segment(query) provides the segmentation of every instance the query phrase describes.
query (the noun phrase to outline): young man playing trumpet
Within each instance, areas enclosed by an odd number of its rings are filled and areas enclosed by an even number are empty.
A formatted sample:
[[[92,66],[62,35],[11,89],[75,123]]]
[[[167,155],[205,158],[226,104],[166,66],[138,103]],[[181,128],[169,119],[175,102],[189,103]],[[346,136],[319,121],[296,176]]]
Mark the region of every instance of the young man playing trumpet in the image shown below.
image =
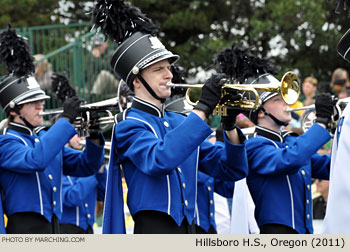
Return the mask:
[[[330,135],[326,128],[332,117],[334,103],[330,94],[322,94],[316,97],[316,123],[306,132],[300,136],[296,136],[292,133],[283,130],[283,126],[286,126],[291,119],[291,114],[288,110],[288,106],[279,94],[272,92],[263,92],[259,95],[263,105],[253,114],[252,119],[256,125],[255,133],[246,142],[249,166],[249,174],[247,182],[255,204],[255,217],[260,229],[260,233],[313,233],[312,216],[311,178],[329,179],[330,156],[317,154],[318,150],[330,139]],[[260,76],[256,82],[264,84],[264,77]]]
[[[120,182],[113,187],[109,186],[113,183],[111,171],[118,172],[119,162],[122,166],[128,188],[127,204],[135,222],[134,233],[177,233],[182,234],[194,232],[194,225],[197,183],[197,171],[200,170],[212,176],[227,180],[238,180],[246,176],[248,169],[245,148],[239,137],[239,131],[234,127],[226,132],[225,145],[213,145],[205,139],[211,134],[212,130],[204,121],[211,113],[219,101],[221,94],[221,87],[223,83],[221,75],[214,75],[205,83],[197,106],[188,117],[172,112],[164,111],[164,101],[172,93],[167,85],[173,77],[170,68],[171,64],[178,60],[179,56],[175,55],[166,49],[156,37],[152,36],[155,32],[136,31],[118,47],[111,61],[113,68],[135,93],[135,97],[130,110],[125,110],[114,130],[114,135],[112,139],[112,149],[117,150],[112,153],[110,163],[104,220],[104,233],[112,233],[125,232],[121,226],[119,230],[113,226],[120,224],[122,220],[114,220],[118,210],[122,207],[122,200],[113,205],[109,202],[122,194],[109,196],[112,192],[117,193],[120,188]],[[101,10],[105,9],[104,1],[99,1],[94,12],[97,16]],[[114,32],[108,34],[116,41],[120,41]],[[117,6],[111,6],[114,11]],[[102,25],[97,22],[95,25]],[[142,17],[146,21],[151,21]]]
[[[66,148],[65,145],[76,132],[72,124],[78,113],[80,102],[78,97],[69,98],[64,104],[64,110],[60,118],[48,131],[41,130],[43,119],[41,114],[44,102],[49,98],[33,77],[34,69],[33,58],[29,52],[29,47],[23,39],[17,35],[15,31],[10,29],[0,34],[1,57],[7,64],[9,74],[3,78],[0,84],[0,104],[8,118],[8,123],[2,130],[0,137],[0,185],[4,211],[8,218],[6,232],[14,234],[30,234],[59,233],[58,221],[62,214],[62,203],[61,186],[62,174],[78,176],[89,176],[98,171],[104,160],[103,138],[99,133],[95,138],[88,141],[85,151],[81,152]]]

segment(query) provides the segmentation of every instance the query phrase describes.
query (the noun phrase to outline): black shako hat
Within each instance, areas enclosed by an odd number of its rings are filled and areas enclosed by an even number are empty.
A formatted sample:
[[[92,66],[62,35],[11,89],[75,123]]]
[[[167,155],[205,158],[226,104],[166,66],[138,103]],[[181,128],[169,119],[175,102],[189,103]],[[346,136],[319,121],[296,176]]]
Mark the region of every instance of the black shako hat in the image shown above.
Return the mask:
[[[168,59],[170,63],[174,63],[180,58],[166,49],[156,36],[158,32],[158,27],[146,15],[142,13],[140,9],[123,0],[98,0],[93,10],[92,17],[93,28],[102,33],[118,44],[118,46],[111,60],[111,65],[114,70],[127,84],[133,90],[132,83],[135,77],[145,68],[164,59]]]
[[[3,77],[0,83],[0,104],[4,111],[8,115],[9,111],[19,105],[35,101],[50,99],[40,87],[33,75],[35,68],[33,62],[34,59],[29,51],[29,46],[22,37],[18,36],[15,30],[11,29],[10,24],[8,29],[0,34],[0,63],[6,63],[8,72],[8,75]]]
[[[142,70],[151,65],[168,58],[170,64],[175,63],[179,58],[179,56],[174,54],[166,49],[164,45],[160,41],[157,37],[141,32],[137,32],[123,42],[115,51],[111,60],[111,65],[115,72],[126,82],[129,87],[132,87],[132,83],[137,74],[139,74]]]

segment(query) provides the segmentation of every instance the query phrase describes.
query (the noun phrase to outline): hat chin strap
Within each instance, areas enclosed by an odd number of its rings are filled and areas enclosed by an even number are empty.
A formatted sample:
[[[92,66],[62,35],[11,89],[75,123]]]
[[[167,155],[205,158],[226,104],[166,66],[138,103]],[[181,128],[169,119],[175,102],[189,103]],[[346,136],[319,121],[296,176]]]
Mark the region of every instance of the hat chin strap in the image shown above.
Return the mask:
[[[143,84],[147,90],[154,98],[158,100],[162,103],[164,103],[166,99],[161,98],[156,95],[156,94],[149,85],[140,74],[137,74],[137,76]]]
[[[18,107],[16,106],[14,109],[14,111],[18,114],[20,119],[24,122],[26,126],[32,130],[34,129],[34,126],[29,123],[21,114],[19,111]]]
[[[288,124],[288,122],[284,122],[279,120],[271,114],[267,112],[266,111],[262,106],[261,109],[264,113],[265,115],[270,117],[275,123],[281,126],[287,126]]]

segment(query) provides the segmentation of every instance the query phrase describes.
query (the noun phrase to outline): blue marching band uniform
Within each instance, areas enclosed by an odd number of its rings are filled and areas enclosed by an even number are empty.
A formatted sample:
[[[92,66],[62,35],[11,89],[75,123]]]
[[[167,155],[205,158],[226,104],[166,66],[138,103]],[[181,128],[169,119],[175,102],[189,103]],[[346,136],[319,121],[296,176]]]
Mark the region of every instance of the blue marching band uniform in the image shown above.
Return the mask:
[[[163,109],[165,98],[160,98],[140,73],[153,64],[161,63],[156,71],[164,71],[169,78],[168,65],[175,63],[180,58],[167,50],[155,36],[154,26],[150,20],[137,10],[133,12],[137,20],[141,17],[147,28],[137,25],[134,30],[120,32],[119,27],[109,27],[110,23],[125,26],[123,17],[107,16],[117,21],[106,23],[105,10],[120,6],[105,6],[107,1],[98,1],[93,13],[94,27],[101,30],[119,44],[111,60],[113,69],[133,91],[135,78],[143,85],[140,92],[149,92],[142,98],[136,95],[130,108],[117,115],[112,132],[112,142],[108,170],[101,174],[96,174],[104,160],[104,148],[87,139],[85,151],[79,152],[64,145],[77,133],[71,123],[76,118],[60,118],[48,131],[31,129],[24,119],[25,124],[10,122],[0,137],[0,186],[2,199],[0,203],[0,233],[5,233],[3,212],[9,216],[18,213],[34,212],[45,218],[49,223],[55,218],[66,224],[73,224],[87,231],[93,224],[96,199],[101,200],[106,187],[103,233],[125,233],[122,180],[123,174],[128,186],[127,204],[133,218],[144,212],[161,213],[179,227],[185,222],[188,228],[193,228],[195,223],[206,232],[215,231],[213,192],[217,192],[226,197],[232,197],[235,182],[247,176],[247,183],[255,205],[255,217],[259,227],[273,223],[289,227],[298,233],[313,233],[312,220],[311,177],[329,179],[330,156],[315,153],[330,139],[329,133],[322,126],[315,124],[305,133],[298,137],[288,132],[276,132],[257,125],[254,134],[244,141],[245,137],[238,127],[226,128],[226,131],[236,130],[242,144],[232,144],[225,133],[223,143],[212,144],[205,139],[213,132],[201,116],[211,114],[214,100],[209,94],[217,95],[219,83],[214,83],[215,78],[204,85],[201,97],[210,99],[206,102],[200,99],[195,111],[186,116]],[[8,115],[10,110],[19,113],[22,104],[48,99],[45,93],[28,78],[28,73],[18,77],[12,72],[7,80],[0,83],[1,105]],[[13,95],[13,100],[9,99],[10,87],[13,83],[11,78],[24,85],[18,94]],[[152,73],[161,80],[153,85],[164,86],[166,77]],[[162,104],[162,108],[150,101],[156,100]],[[119,8],[132,8],[128,4]],[[125,38],[123,34],[131,35]],[[97,193],[96,188],[102,189]],[[32,96],[25,96],[29,92]]]
[[[143,210],[154,210],[166,213],[172,217],[179,226],[186,217],[188,223],[194,222],[197,190],[196,179],[198,170],[220,179],[236,181],[246,176],[247,172],[247,159],[244,145],[233,145],[225,138],[225,147],[221,144],[214,145],[205,140],[212,131],[208,125],[196,115],[192,113],[187,117],[173,112],[162,111],[152,104],[135,96],[131,109],[125,113],[125,119],[116,125],[113,139],[117,152],[112,152],[110,157],[115,166],[118,161],[122,164],[123,170],[128,187],[128,206],[132,215]],[[121,207],[121,200],[113,199],[117,205],[113,205],[108,201],[109,190],[108,186],[106,200],[106,210],[110,208],[116,209]],[[109,233],[116,228],[109,225],[106,213],[104,225],[104,232]],[[121,218],[114,223],[123,223]],[[117,196],[122,197],[121,192]],[[120,213],[119,218],[123,217]],[[115,172],[119,172],[118,168]]]
[[[1,211],[0,233],[59,233],[59,226],[58,222],[61,218],[63,209],[62,198],[62,174],[76,176],[89,176],[95,174],[104,162],[104,136],[97,132],[86,141],[86,149],[82,152],[64,146],[77,133],[72,124],[79,112],[80,101],[78,97],[69,98],[64,103],[63,112],[58,120],[47,131],[40,127],[44,120],[40,115],[43,109],[44,101],[50,98],[41,88],[33,76],[34,70],[33,58],[30,54],[28,44],[10,27],[0,34],[0,43],[2,54],[1,60],[7,64],[8,74],[0,81],[0,104],[7,117],[7,122],[2,125],[0,140],[0,181],[2,208],[8,219],[6,230],[3,225],[3,215]]]
[[[63,212],[60,222],[60,233],[67,233],[78,232],[83,233],[93,233],[93,227],[95,220],[95,213],[96,201],[104,201],[106,184],[107,172],[105,168],[100,174],[100,172],[88,177],[83,177],[63,176],[62,186]]]
[[[4,131],[0,138],[0,162],[1,166],[0,181],[4,199],[3,204],[4,212],[9,216],[18,212],[34,212],[42,214],[50,223],[54,214],[59,220],[62,215],[62,172],[67,175],[78,176],[88,176],[97,172],[104,160],[104,147],[95,144],[87,139],[87,148],[82,152],[64,146],[76,133],[74,127],[66,119],[59,119],[47,132],[43,130],[37,133],[23,125],[12,123]]]
[[[232,198],[233,196],[235,183],[232,181],[225,181],[214,178],[203,173],[199,171],[198,173],[197,188],[198,191],[197,196],[196,216],[195,220],[196,228],[196,233],[217,233],[217,229],[215,219],[215,211],[214,192],[226,198]]]
[[[248,139],[246,143],[247,152],[250,171],[247,179],[247,183],[253,199],[256,206],[255,211],[255,218],[260,228],[263,224],[275,223],[282,224],[291,227],[299,233],[313,233],[312,218],[312,209],[311,178],[329,179],[330,155],[320,155],[316,153],[330,138],[328,131],[316,124],[302,135],[297,137],[290,132],[281,132],[280,134],[256,125],[256,130],[253,137]]]

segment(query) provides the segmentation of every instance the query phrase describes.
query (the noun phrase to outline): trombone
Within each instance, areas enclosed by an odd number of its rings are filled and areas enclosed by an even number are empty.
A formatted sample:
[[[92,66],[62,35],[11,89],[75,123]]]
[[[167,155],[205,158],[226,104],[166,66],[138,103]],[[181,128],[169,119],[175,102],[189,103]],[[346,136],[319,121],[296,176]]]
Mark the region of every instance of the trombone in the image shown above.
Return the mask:
[[[241,93],[241,100],[229,100],[219,103],[214,110],[214,114],[225,116],[227,115],[227,107],[238,107],[242,109],[255,110],[260,107],[261,103],[260,97],[257,91],[279,92],[286,103],[290,105],[296,102],[299,96],[300,90],[300,83],[299,79],[295,73],[289,71],[284,74],[280,82],[274,82],[266,84],[225,84],[222,86],[221,99],[231,92],[230,91],[234,90],[236,91],[247,92],[248,98]],[[188,88],[186,92],[186,100],[190,105],[195,106],[199,101],[193,102],[190,98],[190,93],[193,88],[202,88],[204,84],[174,84],[170,82],[166,85],[169,87],[173,87]]]

